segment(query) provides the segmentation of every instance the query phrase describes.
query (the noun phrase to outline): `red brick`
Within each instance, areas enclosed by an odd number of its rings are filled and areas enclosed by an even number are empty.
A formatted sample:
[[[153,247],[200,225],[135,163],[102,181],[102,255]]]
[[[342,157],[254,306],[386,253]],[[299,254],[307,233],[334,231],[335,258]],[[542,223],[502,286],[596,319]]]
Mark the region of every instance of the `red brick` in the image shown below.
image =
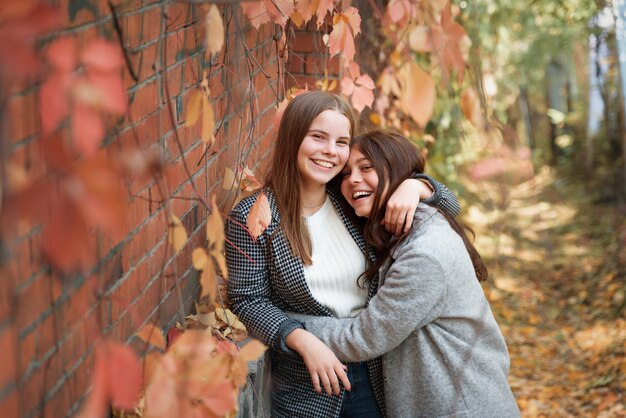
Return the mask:
[[[5,417],[18,417],[20,409],[19,406],[19,394],[17,390],[12,390],[6,397],[0,400],[0,416]]]
[[[150,113],[156,110],[159,102],[158,99],[158,91],[156,82],[151,82],[140,87],[131,94],[130,109],[131,122],[137,122],[139,121]]]
[[[4,328],[0,333],[0,351],[2,354],[4,360],[0,362],[0,388],[3,388],[11,383],[15,383],[17,377],[18,359],[18,333],[17,328],[13,325]]]

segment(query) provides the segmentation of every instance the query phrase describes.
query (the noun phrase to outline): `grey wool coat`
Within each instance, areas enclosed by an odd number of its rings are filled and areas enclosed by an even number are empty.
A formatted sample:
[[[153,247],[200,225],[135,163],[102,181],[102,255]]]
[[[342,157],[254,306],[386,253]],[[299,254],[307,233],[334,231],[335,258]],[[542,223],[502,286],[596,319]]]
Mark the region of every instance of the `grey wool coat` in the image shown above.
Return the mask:
[[[259,192],[243,199],[231,212],[226,221],[226,257],[229,271],[228,290],[231,309],[245,325],[252,336],[270,346],[269,352],[272,366],[272,418],[302,418],[339,417],[344,395],[343,389],[340,396],[328,396],[314,391],[308,371],[301,357],[285,347],[283,338],[290,330],[284,326],[294,321],[284,312],[289,311],[320,317],[331,316],[331,312],[314,298],[306,282],[302,261],[291,253],[289,244],[280,227],[281,215],[278,210],[272,189],[265,188],[272,215],[271,223],[255,241],[245,228],[247,218]],[[348,216],[340,203],[340,192],[330,185],[327,189],[331,201],[355,242],[372,262],[373,256],[372,251],[366,252],[364,239],[358,228]],[[428,201],[454,215],[459,208],[455,195],[442,184],[428,178],[435,188],[435,194]],[[372,386],[379,405],[384,410],[382,371],[380,358],[371,357],[367,364]],[[369,287],[368,300],[374,295],[378,287],[376,278]]]
[[[519,417],[520,413],[508,382],[509,359],[506,344],[475,274],[470,258],[461,239],[441,214],[429,206],[421,204],[415,218],[413,231],[392,251],[390,260],[379,270],[380,282],[378,292],[370,301],[368,307],[355,318],[341,319],[292,315],[330,347],[341,361],[363,361],[383,355],[384,392],[388,416],[393,418],[438,417],[498,418]]]

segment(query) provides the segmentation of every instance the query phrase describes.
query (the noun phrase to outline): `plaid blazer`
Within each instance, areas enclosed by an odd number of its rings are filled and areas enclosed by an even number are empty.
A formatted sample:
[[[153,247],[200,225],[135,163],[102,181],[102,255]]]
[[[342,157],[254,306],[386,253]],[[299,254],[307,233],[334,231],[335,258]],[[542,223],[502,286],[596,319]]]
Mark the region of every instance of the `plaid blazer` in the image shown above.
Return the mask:
[[[242,200],[231,212],[225,226],[227,239],[226,254],[229,274],[228,291],[231,309],[246,326],[250,334],[269,346],[272,365],[272,417],[339,417],[344,394],[343,389],[338,397],[315,393],[308,371],[301,357],[296,353],[282,350],[279,335],[281,324],[290,319],[284,312],[289,311],[310,315],[332,316],[331,312],[315,299],[307,285],[301,260],[292,254],[287,240],[279,227],[281,218],[272,189],[264,188],[271,209],[272,219],[265,231],[255,241],[244,228],[250,210],[256,199],[258,192]],[[328,194],[337,212],[360,249],[366,253],[364,238],[350,218],[345,213],[340,203],[339,191],[328,185]],[[381,358],[367,361],[371,381],[376,398],[384,415],[384,396]],[[444,185],[431,181],[436,186],[434,203],[450,213],[459,208],[456,198]],[[375,294],[378,287],[377,277],[369,285],[368,300]],[[374,261],[375,255],[371,251],[367,255],[369,261]]]

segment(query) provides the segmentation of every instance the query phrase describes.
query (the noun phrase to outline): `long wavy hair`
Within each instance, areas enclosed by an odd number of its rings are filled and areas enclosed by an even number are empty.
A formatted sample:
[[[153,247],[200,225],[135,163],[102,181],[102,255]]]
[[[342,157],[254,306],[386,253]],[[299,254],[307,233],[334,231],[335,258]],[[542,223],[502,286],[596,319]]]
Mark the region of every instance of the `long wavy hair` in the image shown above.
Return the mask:
[[[401,183],[413,173],[423,173],[425,166],[425,159],[415,145],[403,136],[393,131],[381,130],[374,130],[358,136],[352,140],[351,149],[357,149],[368,159],[378,176],[379,182],[374,197],[371,214],[364,224],[364,234],[367,244],[375,249],[377,256],[376,262],[369,266],[359,280],[365,279],[366,284],[370,282],[395,248],[410,232],[405,233],[398,239],[387,232],[381,223],[384,218],[388,200]],[[439,209],[454,231],[461,237],[470,256],[478,281],[485,281],[489,275],[480,255],[467,235],[468,231],[474,238],[474,233],[468,226],[461,224]],[[413,228],[417,227],[415,222]]]
[[[298,151],[313,121],[318,115],[327,110],[335,110],[347,117],[350,123],[350,137],[354,135],[357,123],[350,105],[337,95],[323,91],[311,91],[299,95],[292,99],[283,113],[278,132],[273,157],[273,161],[265,184],[273,190],[281,218],[281,229],[290,245],[292,253],[306,265],[312,265],[312,243],[301,213],[300,194],[300,185],[301,177],[297,163]]]

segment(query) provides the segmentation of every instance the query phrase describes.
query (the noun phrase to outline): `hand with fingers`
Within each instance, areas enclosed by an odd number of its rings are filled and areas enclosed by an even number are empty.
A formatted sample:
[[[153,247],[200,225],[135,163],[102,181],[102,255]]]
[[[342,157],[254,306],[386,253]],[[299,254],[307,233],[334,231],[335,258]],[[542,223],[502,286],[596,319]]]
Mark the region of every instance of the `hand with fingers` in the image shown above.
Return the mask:
[[[426,199],[432,196],[433,191],[426,183],[416,179],[407,179],[402,183],[390,197],[388,201],[384,218],[382,222],[387,232],[398,236],[408,231],[411,227],[414,215],[420,200]]]
[[[351,390],[351,386],[346,373],[347,367],[337,359],[335,355],[325,344],[312,334],[303,329],[296,329],[287,336],[285,341],[289,347],[301,355],[309,371],[314,389],[318,393],[326,392],[329,396],[333,394],[339,395],[341,390],[340,384],[347,390]]]

